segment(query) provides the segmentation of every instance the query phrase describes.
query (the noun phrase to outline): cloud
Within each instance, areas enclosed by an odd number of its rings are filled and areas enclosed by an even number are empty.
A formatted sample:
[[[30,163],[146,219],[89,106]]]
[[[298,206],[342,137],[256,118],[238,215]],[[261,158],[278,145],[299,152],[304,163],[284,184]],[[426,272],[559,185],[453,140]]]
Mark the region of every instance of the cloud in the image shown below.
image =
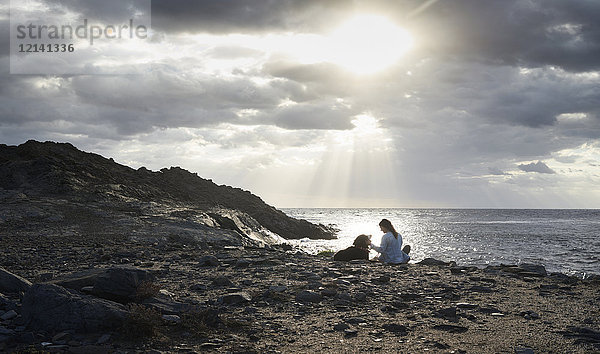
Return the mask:
[[[521,164],[517,166],[519,169],[525,172],[533,172],[545,174],[556,174],[556,172],[550,168],[544,163],[540,161],[536,162],[538,163]]]
[[[499,169],[496,167],[490,167],[488,168],[489,174],[497,176],[509,176],[512,174],[503,171]]]

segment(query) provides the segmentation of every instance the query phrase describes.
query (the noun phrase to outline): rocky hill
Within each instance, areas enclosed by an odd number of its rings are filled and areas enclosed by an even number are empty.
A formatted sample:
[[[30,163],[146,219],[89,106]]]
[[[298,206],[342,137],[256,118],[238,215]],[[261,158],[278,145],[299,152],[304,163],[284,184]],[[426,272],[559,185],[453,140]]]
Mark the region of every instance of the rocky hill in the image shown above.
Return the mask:
[[[261,231],[273,233],[287,239],[309,238],[314,239],[334,239],[333,231],[327,227],[291,218],[275,208],[268,205],[258,197],[242,189],[219,185],[178,167],[167,168],[154,172],[142,167],[136,170],[96,154],[84,152],[67,143],[29,141],[18,146],[0,145],[0,186],[5,196],[18,192],[20,197],[29,200],[51,199],[78,203],[85,208],[95,205],[102,211],[122,209],[125,215],[137,212],[141,217],[147,209],[157,209],[157,205],[170,207],[164,210],[172,218],[177,217],[189,220],[195,217],[200,225],[231,230],[247,235]],[[110,217],[120,217],[114,212]]]

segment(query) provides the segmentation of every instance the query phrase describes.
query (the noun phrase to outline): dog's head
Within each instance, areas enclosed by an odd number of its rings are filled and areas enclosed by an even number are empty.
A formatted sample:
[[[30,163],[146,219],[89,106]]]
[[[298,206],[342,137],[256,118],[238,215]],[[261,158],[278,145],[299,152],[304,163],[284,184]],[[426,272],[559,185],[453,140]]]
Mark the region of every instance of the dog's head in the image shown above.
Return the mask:
[[[362,234],[358,236],[357,236],[353,243],[354,246],[360,248],[368,248],[371,243],[371,239],[370,235],[366,235]]]

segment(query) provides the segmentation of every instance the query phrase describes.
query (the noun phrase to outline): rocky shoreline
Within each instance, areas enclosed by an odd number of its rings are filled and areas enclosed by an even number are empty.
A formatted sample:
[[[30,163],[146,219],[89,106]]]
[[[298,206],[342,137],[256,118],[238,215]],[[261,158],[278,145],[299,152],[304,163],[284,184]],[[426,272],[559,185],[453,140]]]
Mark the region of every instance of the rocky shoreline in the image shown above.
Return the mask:
[[[334,238],[334,229],[289,217],[248,192],[216,184],[177,167],[154,172],[142,168],[135,170],[98,155],[81,152],[69,144],[29,142],[16,147],[0,146],[0,353],[94,353],[229,352],[233,353],[322,352],[439,352],[450,353],[509,352],[520,353],[557,352],[581,353],[600,351],[600,283],[597,277],[581,279],[560,274],[550,274],[540,265],[494,266],[481,269],[428,258],[418,264],[390,266],[364,261],[334,262],[330,255],[310,255],[282,242],[284,238]]]
[[[21,236],[17,233],[2,237],[3,252],[0,288],[0,352],[29,351],[83,353],[236,352],[357,352],[361,351],[404,352],[511,352],[520,353],[559,352],[582,353],[600,350],[599,296],[600,284],[596,279],[584,280],[559,274],[547,274],[543,267],[534,265],[498,266],[482,269],[427,259],[417,264],[390,266],[364,261],[334,262],[331,257],[309,255],[286,245],[269,246],[192,244],[175,240],[167,243],[139,241],[128,238],[92,239],[55,236],[51,243]]]

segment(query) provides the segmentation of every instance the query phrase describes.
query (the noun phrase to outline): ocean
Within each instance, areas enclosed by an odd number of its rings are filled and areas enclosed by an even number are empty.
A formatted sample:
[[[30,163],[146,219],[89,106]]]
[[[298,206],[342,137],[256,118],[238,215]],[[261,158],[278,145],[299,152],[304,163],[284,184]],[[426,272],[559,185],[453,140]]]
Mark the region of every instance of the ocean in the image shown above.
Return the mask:
[[[411,244],[411,261],[418,261],[430,257],[446,261],[455,261],[459,265],[473,265],[483,267],[489,265],[531,263],[544,265],[548,271],[584,277],[591,274],[600,274],[600,210],[543,209],[390,209],[362,208],[358,209],[310,208],[282,209],[285,213],[293,217],[336,227],[339,231],[337,240],[314,240],[304,239],[292,242],[309,252],[314,253],[325,250],[335,251],[348,247],[358,234],[371,234],[374,243],[379,245],[382,234],[377,224],[383,218],[388,218],[403,237],[404,244]]]

